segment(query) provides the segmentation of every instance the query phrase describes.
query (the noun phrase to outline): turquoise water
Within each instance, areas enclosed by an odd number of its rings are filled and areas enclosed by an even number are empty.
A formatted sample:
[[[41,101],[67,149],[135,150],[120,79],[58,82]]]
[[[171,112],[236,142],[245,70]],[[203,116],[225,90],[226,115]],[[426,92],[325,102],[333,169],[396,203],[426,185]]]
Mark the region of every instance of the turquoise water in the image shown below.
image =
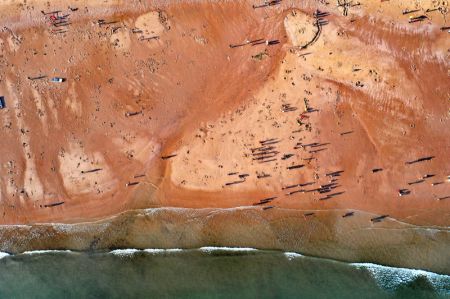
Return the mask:
[[[369,264],[350,264],[302,256],[298,254],[240,249],[224,249],[204,248],[200,250],[121,250],[109,252],[84,253],[70,252],[35,252],[0,258],[0,298],[175,298],[342,298],[450,298],[450,276],[440,275],[429,272],[385,267]]]

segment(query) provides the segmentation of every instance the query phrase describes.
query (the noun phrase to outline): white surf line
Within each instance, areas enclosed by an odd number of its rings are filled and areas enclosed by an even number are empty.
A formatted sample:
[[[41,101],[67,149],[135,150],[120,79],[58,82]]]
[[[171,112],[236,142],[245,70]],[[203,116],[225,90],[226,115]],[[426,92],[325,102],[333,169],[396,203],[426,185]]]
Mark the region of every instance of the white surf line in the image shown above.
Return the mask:
[[[129,249],[116,249],[109,252],[107,253],[119,256],[130,256],[134,254],[142,252],[150,254],[171,253],[185,251],[185,249],[175,248],[166,249],[158,248],[138,249],[131,248]]]
[[[0,259],[2,259],[6,257],[11,256],[11,255],[5,252],[0,252]]]
[[[197,249],[200,251],[205,252],[222,251],[241,252],[257,251],[259,250],[255,248],[241,247],[216,247],[207,246]]]
[[[111,254],[119,256],[129,256],[141,251],[142,250],[136,249],[117,249],[109,252],[109,254]]]
[[[132,255],[136,253],[143,252],[152,254],[165,253],[170,253],[186,251],[193,251],[197,250],[202,252],[206,252],[206,253],[223,251],[232,252],[248,252],[259,251],[255,248],[239,247],[218,247],[206,246],[201,248],[193,249],[183,249],[179,248],[165,249],[154,248],[144,249],[136,249],[132,248],[128,249],[116,249],[107,253],[122,256],[127,256]]]
[[[150,249],[144,249],[143,251],[147,253],[153,254],[164,253],[171,253],[184,251],[184,249],[177,248],[167,249],[154,249],[148,248]]]
[[[22,253],[18,254],[27,255],[43,254],[56,253],[72,253],[72,251],[70,250],[36,250],[32,251],[26,251]]]
[[[296,259],[294,258],[305,257],[302,254],[294,252],[284,252],[285,257],[289,260]]]
[[[386,266],[370,263],[349,263],[350,266],[354,266],[358,269],[366,269],[372,275],[376,282],[381,288],[389,290],[394,290],[404,285],[409,282],[411,282],[420,277],[425,277],[439,293],[448,294],[448,284],[450,280],[450,275],[439,274],[423,270],[415,269],[401,268]]]

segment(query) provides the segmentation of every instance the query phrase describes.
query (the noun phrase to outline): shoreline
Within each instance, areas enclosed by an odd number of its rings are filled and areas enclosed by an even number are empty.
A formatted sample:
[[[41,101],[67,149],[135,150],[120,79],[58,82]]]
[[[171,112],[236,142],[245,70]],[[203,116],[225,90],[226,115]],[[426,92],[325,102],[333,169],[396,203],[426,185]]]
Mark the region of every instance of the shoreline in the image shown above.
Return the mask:
[[[279,250],[272,250],[241,247],[217,247],[203,246],[205,247],[187,249],[175,248],[153,248],[139,249],[131,248],[123,249],[101,250],[92,252],[84,251],[60,250],[44,250],[28,251],[16,254],[11,254],[3,252],[0,252],[0,260],[9,257],[13,258],[13,257],[38,255],[53,254],[85,254],[89,253],[114,255],[118,257],[128,257],[137,254],[146,254],[150,255],[167,254],[185,254],[191,252],[197,252],[203,254],[210,254],[223,253],[224,255],[241,254],[282,254],[289,260],[297,258],[306,258],[324,260],[332,262],[341,263],[355,267],[362,267],[369,268],[373,267],[378,268],[387,268],[395,270],[415,272],[422,273],[426,275],[450,276],[447,274],[437,273],[425,270],[413,268],[405,268],[392,266],[388,266],[380,264],[368,263],[361,262],[355,263],[348,262],[327,258],[318,257],[305,255],[295,252]]]
[[[210,249],[219,247],[275,250],[352,263],[369,263],[450,274],[449,165],[445,149],[450,145],[448,93],[447,33],[438,28],[448,24],[444,14],[428,11],[432,1],[419,1],[416,6],[427,17],[422,23],[409,23],[409,16],[402,13],[408,1],[393,4],[363,0],[346,14],[338,7],[315,1],[285,1],[268,9],[256,10],[249,1],[177,1],[144,3],[132,1],[127,3],[80,0],[74,12],[63,0],[51,4],[38,0],[16,6],[12,0],[2,6],[0,38],[0,94],[8,103],[1,113],[3,146],[0,151],[0,212],[2,216],[0,230],[0,254],[41,253],[51,250],[69,250],[81,252],[150,250],[156,248]],[[40,11],[62,10],[63,30]],[[67,80],[59,84],[34,79],[36,75],[63,76]],[[318,11],[325,15],[319,27]],[[447,2],[438,8],[448,11]]]
[[[420,269],[446,275],[450,274],[450,230],[446,228],[426,228],[405,224],[389,218],[380,223],[372,224],[370,220],[373,214],[358,212],[347,220],[340,215],[347,210],[325,211],[316,211],[310,216],[305,216],[305,211],[273,208],[269,211],[253,208],[212,209],[158,208],[152,209],[129,211],[110,218],[95,222],[75,224],[42,224],[10,226],[6,225],[0,226],[0,251],[10,253],[41,250],[58,250],[91,251],[132,248],[139,249],[157,248],[166,249],[173,248],[192,249],[204,247],[240,247],[291,252],[295,252],[304,255],[354,263],[368,263],[412,269]]]

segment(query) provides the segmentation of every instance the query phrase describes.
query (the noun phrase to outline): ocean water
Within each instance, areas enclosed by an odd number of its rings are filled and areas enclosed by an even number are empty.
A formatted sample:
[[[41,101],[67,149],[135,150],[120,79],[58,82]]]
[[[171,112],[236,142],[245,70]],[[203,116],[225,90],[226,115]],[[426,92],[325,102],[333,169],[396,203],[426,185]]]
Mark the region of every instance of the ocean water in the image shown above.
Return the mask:
[[[78,298],[259,298],[356,298],[450,298],[450,276],[436,274],[423,271],[387,267],[370,264],[351,264],[303,256],[299,254],[256,250],[251,248],[221,248],[205,247],[197,250],[161,249],[135,250],[131,249],[106,252],[81,253],[66,251],[37,251],[16,255],[0,254],[0,298]]]

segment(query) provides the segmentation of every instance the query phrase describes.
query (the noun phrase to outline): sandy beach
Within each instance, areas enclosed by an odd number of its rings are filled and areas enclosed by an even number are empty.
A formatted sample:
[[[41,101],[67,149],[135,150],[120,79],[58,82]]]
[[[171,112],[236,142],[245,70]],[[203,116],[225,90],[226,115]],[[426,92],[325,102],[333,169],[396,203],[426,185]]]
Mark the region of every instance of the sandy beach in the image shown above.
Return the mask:
[[[370,262],[450,273],[448,231],[450,224],[450,72],[449,5],[447,1],[383,1],[361,0],[351,5],[344,1],[276,1],[271,5],[255,1],[51,1],[8,1],[0,2],[0,97],[4,97],[5,107],[0,112],[0,251],[15,252],[38,249],[143,248],[150,246],[193,248],[212,245],[288,250],[347,261]],[[52,82],[51,78],[63,78],[62,82]]]

